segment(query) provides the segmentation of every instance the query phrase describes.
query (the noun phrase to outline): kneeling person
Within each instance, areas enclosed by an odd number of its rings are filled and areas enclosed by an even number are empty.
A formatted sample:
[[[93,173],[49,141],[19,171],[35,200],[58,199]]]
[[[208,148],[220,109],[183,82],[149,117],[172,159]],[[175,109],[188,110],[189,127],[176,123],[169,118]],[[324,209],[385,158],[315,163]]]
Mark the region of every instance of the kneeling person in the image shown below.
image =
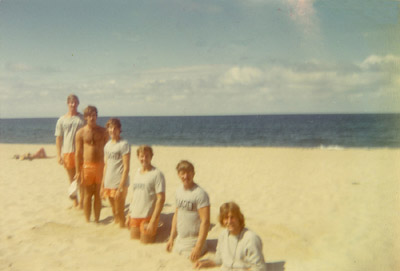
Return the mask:
[[[191,261],[195,261],[201,257],[206,251],[206,240],[210,225],[210,204],[208,194],[199,186],[193,180],[195,174],[194,167],[189,161],[184,160],[179,163],[176,168],[183,185],[176,190],[176,208],[172,223],[170,238],[167,244],[167,251],[173,251],[184,255],[188,255]]]
[[[153,151],[151,147],[146,145],[142,145],[137,150],[137,156],[141,166],[136,172],[132,183],[133,191],[132,200],[130,205],[129,218],[129,225],[132,239],[139,239],[144,243],[150,243],[154,242],[157,231],[160,214],[164,205],[165,199],[165,179],[162,172],[151,164],[151,162],[153,155]]]

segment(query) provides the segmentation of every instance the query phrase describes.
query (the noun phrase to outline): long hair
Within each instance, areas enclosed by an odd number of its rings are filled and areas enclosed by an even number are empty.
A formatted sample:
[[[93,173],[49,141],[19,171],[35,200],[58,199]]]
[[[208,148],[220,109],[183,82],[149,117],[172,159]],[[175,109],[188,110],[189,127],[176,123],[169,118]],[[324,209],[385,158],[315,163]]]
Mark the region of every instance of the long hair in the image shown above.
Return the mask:
[[[234,216],[238,218],[241,229],[243,229],[245,225],[245,221],[244,216],[241,212],[240,207],[234,202],[229,202],[222,204],[220,207],[219,221],[222,227],[225,227],[223,221],[228,215],[230,213]]]

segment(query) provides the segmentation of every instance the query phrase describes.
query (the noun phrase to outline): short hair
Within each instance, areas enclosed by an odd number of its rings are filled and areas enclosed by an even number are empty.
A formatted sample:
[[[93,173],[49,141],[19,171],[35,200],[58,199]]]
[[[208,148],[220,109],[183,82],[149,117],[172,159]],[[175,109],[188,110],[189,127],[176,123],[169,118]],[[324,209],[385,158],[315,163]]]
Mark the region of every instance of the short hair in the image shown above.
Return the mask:
[[[194,167],[192,163],[186,160],[182,160],[177,164],[176,168],[177,172],[184,171],[190,171],[194,173],[195,171],[194,172]]]
[[[122,126],[120,120],[117,118],[111,118],[107,121],[106,126],[106,128],[108,128],[112,126],[116,127],[120,129],[121,129]]]
[[[225,226],[223,222],[224,218],[228,216],[229,212],[231,212],[233,216],[237,217],[238,218],[241,229],[243,229],[245,225],[245,221],[244,216],[241,212],[240,207],[234,202],[226,202],[220,206],[219,221],[222,227],[226,227]]]
[[[137,155],[138,157],[140,153],[144,153],[146,152],[150,153],[151,156],[153,156],[153,151],[151,146],[147,145],[140,145],[137,149]]]
[[[76,100],[79,105],[79,98],[74,94],[70,94],[67,98],[67,103],[68,103],[73,100]]]
[[[94,112],[95,112],[97,117],[98,113],[98,112],[96,107],[94,106],[89,105],[89,106],[86,107],[84,111],[84,118],[85,118],[90,115]]]

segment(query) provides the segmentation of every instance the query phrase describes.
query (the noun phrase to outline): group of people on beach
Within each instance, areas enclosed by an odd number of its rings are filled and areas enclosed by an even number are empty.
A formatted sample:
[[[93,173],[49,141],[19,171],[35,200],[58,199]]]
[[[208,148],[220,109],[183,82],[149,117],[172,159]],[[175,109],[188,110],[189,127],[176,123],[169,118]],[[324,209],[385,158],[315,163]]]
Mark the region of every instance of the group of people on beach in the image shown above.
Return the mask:
[[[97,124],[97,108],[93,106],[86,107],[83,116],[78,112],[79,98],[72,94],[67,97],[68,112],[58,119],[55,131],[58,163],[66,169],[70,183],[77,182],[79,189],[79,196],[73,198],[74,207],[83,209],[86,220],[89,223],[93,206],[94,222],[99,222],[102,203],[102,198],[108,198],[111,206],[115,222],[122,227],[129,227],[131,239],[138,239],[145,243],[153,243],[156,237],[161,213],[165,200],[165,179],[163,173],[152,164],[153,152],[151,146],[143,145],[138,147],[136,153],[140,166],[134,173],[132,184],[129,179],[131,149],[129,143],[121,137],[122,128],[120,120],[116,118],[112,118],[107,121],[105,129]],[[177,189],[175,197],[176,207],[172,222],[170,236],[166,246],[168,252],[173,251],[186,256],[193,262],[196,269],[221,265],[223,270],[266,270],[261,240],[256,234],[245,227],[245,220],[238,205],[233,202],[223,203],[220,208],[219,222],[225,229],[219,236],[214,259],[201,259],[207,250],[206,240],[210,226],[210,200],[207,192],[194,182],[195,170],[193,164],[186,160],[182,160],[176,165],[177,174],[183,185]],[[132,190],[132,198],[127,218],[124,213],[125,202],[129,186]]]

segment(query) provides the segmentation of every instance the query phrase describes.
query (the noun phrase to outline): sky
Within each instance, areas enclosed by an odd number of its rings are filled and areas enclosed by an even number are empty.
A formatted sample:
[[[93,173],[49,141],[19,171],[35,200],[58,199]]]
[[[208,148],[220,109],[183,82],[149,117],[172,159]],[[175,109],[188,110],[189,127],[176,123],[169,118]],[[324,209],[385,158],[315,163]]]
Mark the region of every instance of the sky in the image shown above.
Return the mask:
[[[268,114],[349,113],[400,113],[400,2],[396,0],[155,0],[0,0],[0,118],[55,117],[67,113],[66,97],[73,92],[80,98],[79,112],[89,105],[97,106],[100,116],[146,116]]]

